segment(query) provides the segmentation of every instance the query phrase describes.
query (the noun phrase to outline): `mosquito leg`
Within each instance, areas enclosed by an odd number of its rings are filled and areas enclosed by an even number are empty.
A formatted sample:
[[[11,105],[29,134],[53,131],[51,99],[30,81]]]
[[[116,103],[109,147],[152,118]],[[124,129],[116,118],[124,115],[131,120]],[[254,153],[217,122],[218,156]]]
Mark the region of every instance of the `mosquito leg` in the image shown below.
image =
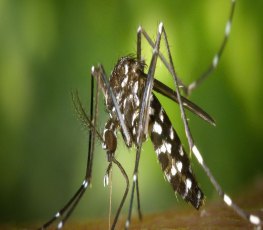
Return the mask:
[[[159,30],[162,30],[158,32],[161,34],[162,32],[164,35],[165,43],[168,54],[169,61],[166,60],[161,52],[160,53],[158,49],[158,55],[173,77],[175,86],[176,88],[176,94],[181,113],[183,122],[184,123],[185,131],[189,145],[189,146],[191,150],[194,145],[193,142],[193,140],[188,124],[183,106],[182,99],[180,92],[179,86],[183,85],[182,84],[182,83],[175,73],[175,71],[173,63],[169,46],[166,33],[162,23],[160,23],[159,28]],[[155,50],[155,46],[153,46],[153,42],[152,41],[146,32],[146,31],[140,27],[139,26],[140,30],[139,32],[143,34],[143,35],[151,46],[153,47],[153,50]]]
[[[120,126],[123,132],[124,136],[125,142],[127,146],[131,146],[131,138],[130,133],[129,133],[123,118],[121,114],[119,106],[112,88],[111,88],[102,65],[99,65],[98,68],[92,67],[92,71],[93,75],[97,78],[97,82],[99,83],[99,87],[101,88],[104,93],[105,98],[110,97],[112,100],[116,114],[120,124]],[[112,225],[112,229],[114,229],[118,219],[120,211],[121,211],[122,207],[127,195],[127,191],[125,191],[122,201],[118,209],[117,213],[115,217]],[[111,156],[110,159],[113,158],[112,161],[116,161],[114,163],[118,166],[125,178],[126,178],[126,174],[124,170],[114,157],[115,156]],[[107,148],[111,146],[111,143],[106,143],[105,147]],[[108,141],[104,138],[106,142]],[[127,190],[129,186],[127,186]]]
[[[225,48],[231,31],[231,27],[234,13],[236,2],[236,0],[231,0],[231,8],[228,20],[226,24],[224,37],[219,49],[217,53],[215,54],[213,59],[211,63],[200,77],[196,78],[198,79],[194,81],[187,86],[185,86],[185,88],[188,96],[189,95],[190,95],[192,91],[198,87],[213,71],[217,68],[220,58]]]
[[[137,60],[141,61],[141,62],[143,61],[141,55],[141,27],[139,27],[137,31]],[[137,208],[139,219],[142,220],[142,215],[140,202],[139,187],[138,178],[137,178],[135,186],[136,188],[137,205]]]
[[[117,223],[119,216],[120,213],[127,196],[129,188],[129,182],[128,177],[125,171],[119,162],[114,157],[117,146],[116,125],[115,120],[111,118],[112,119],[109,119],[105,125],[103,137],[105,141],[103,147],[107,152],[107,155],[109,163],[104,178],[104,186],[108,186],[109,182],[109,176],[111,172],[112,167],[112,163],[116,164],[121,172],[126,181],[126,188],[122,199],[112,224],[111,229],[114,229]]]
[[[206,165],[199,151],[194,143],[190,130],[186,117],[179,89],[182,85],[182,83],[176,75],[174,68],[167,38],[165,30],[163,29],[164,39],[169,58],[169,62],[166,60],[161,52],[158,53],[159,57],[172,75],[175,83],[178,103],[179,104],[182,117],[189,146],[191,150],[206,173],[210,180],[213,185],[224,202],[234,210],[239,215],[247,220],[251,223],[255,225],[261,225],[262,221],[259,217],[249,213],[245,211],[239,207],[233,202],[229,196],[224,193],[221,187],[212,174],[210,170]],[[225,38],[218,53],[215,57],[213,63],[214,68],[216,67],[218,62],[219,58],[223,51],[230,31],[231,25],[235,4],[235,0],[232,0],[232,6],[229,20],[226,27]],[[148,42],[153,48],[155,47],[152,41],[146,32],[140,27],[140,31],[144,36]],[[185,89],[187,88],[182,88]]]
[[[186,135],[189,143],[189,146],[191,150],[207,175],[220,196],[226,204],[226,205],[230,207],[238,214],[243,218],[250,222],[250,223],[258,226],[262,224],[262,220],[259,217],[249,213],[240,208],[239,206],[234,203],[230,197],[226,194],[224,192],[221,187],[212,174],[210,170],[205,163],[202,156],[194,143],[190,130],[186,117],[183,106],[179,89],[178,81],[175,72],[170,51],[166,33],[164,28],[163,26],[163,31],[166,48],[168,53],[169,61],[170,66],[173,73],[172,75],[175,83],[178,101],[178,103],[180,107],[181,113],[185,128]]]
[[[227,43],[230,34],[233,17],[235,8],[236,0],[231,0],[231,6],[230,15],[227,23],[225,29],[225,35],[218,52],[217,53],[214,57],[212,62],[207,69],[197,80],[193,82],[188,86],[185,85],[180,78],[178,78],[178,82],[180,87],[186,95],[189,95],[196,88],[215,70],[218,65],[218,63]],[[141,27],[139,27],[138,32],[140,32],[145,38],[151,47],[154,48],[154,43],[150,37],[145,30]],[[163,63],[172,75],[172,70],[170,65],[169,64],[169,63],[162,53],[163,52],[159,52],[159,57]]]
[[[193,140],[188,124],[183,106],[182,97],[180,93],[180,89],[179,88],[181,85],[182,84],[180,80],[176,75],[173,63],[169,46],[166,33],[162,23],[160,23],[159,28],[160,31],[159,32],[164,34],[164,38],[166,47],[168,54],[169,61],[166,60],[161,52],[158,49],[158,55],[173,77],[175,86],[176,86],[176,95],[177,99],[180,109],[181,112],[184,125],[186,134],[188,141],[190,149],[194,146],[193,141]],[[143,34],[143,35],[146,39],[150,45],[152,48],[153,46],[153,50],[155,50],[155,46],[154,46],[152,41],[149,36],[144,29],[140,27],[139,26],[140,30],[139,32]]]
[[[146,31],[140,26],[137,33],[140,34],[140,38],[141,37],[141,33],[142,34],[148,43],[152,48],[153,49],[155,48],[155,44],[150,37]],[[172,74],[172,69],[169,63],[161,51],[159,49],[158,55],[161,60],[170,73]],[[184,89],[184,85],[180,79],[178,77],[178,81],[180,85],[181,87],[182,85],[182,89]],[[185,92],[186,94],[186,91]]]
[[[127,196],[129,189],[129,180],[127,175],[124,169],[120,163],[114,158],[116,157],[112,157],[112,162],[117,165],[117,166],[121,172],[126,181],[126,188],[120,204],[119,206],[116,214],[112,225],[111,228],[113,230],[114,230],[118,220],[120,212],[121,212],[123,206]]]
[[[149,108],[150,100],[152,92],[154,77],[155,70],[160,47],[160,43],[161,39],[163,25],[164,24],[160,23],[158,30],[156,42],[153,50],[153,54],[152,57],[147,76],[147,79],[145,88],[140,109],[139,117],[138,132],[137,130],[138,136],[136,142],[137,147],[136,152],[136,157],[134,170],[131,197],[128,216],[126,223],[126,230],[129,226],[130,224],[133,202],[134,194],[134,190],[136,186],[138,175],[138,171],[139,163],[140,159],[141,149],[143,138],[148,132],[148,126]]]
[[[38,229],[45,229],[52,225],[54,222],[60,220],[57,225],[57,229],[61,229],[64,225],[66,221],[71,214],[74,210],[79,201],[85,192],[87,187],[89,186],[91,182],[92,172],[92,164],[95,140],[95,133],[98,133],[96,129],[96,125],[97,113],[94,117],[94,106],[93,102],[94,96],[94,80],[92,77],[91,80],[92,78],[91,89],[92,98],[90,106],[90,117],[89,119],[85,112],[84,109],[82,117],[86,117],[88,119],[86,120],[90,122],[90,127],[88,143],[89,143],[88,154],[87,166],[86,170],[86,174],[85,178],[83,182],[79,188],[73,196],[60,211],[57,212],[53,218],[52,218],[41,227]],[[95,111],[99,110],[98,109],[98,91],[96,87],[97,94],[96,92],[95,101]],[[75,106],[77,105],[76,104],[73,100]],[[78,95],[77,98],[79,100]],[[81,106],[82,109],[84,108]]]
[[[136,180],[136,186],[135,184],[136,188],[137,202],[137,207],[139,218],[141,221],[142,219],[142,215],[140,201],[139,186],[138,177]]]
[[[192,150],[194,143],[190,129],[188,123],[183,105],[181,96],[180,91],[179,85],[178,78],[175,72],[174,66],[170,50],[169,45],[167,38],[166,32],[163,26],[163,31],[165,44],[168,55],[169,63],[171,69],[175,87],[176,87],[176,91],[178,102],[180,109],[181,115],[184,125],[186,135],[190,149]]]
[[[65,218],[66,215],[67,217],[67,214],[64,214],[70,212],[72,206],[79,198],[82,193],[86,189],[88,185],[87,181],[84,180],[83,183],[74,195],[69,201],[60,211],[55,214],[53,218],[52,218],[41,227],[38,229],[45,229],[49,227],[51,225],[56,221],[60,219]],[[61,229],[63,227],[64,223],[64,221],[60,221],[57,226],[57,229]]]
[[[257,216],[245,211],[246,210],[241,209],[238,205],[234,203],[230,197],[224,192],[219,184],[214,177],[210,170],[205,163],[201,154],[195,145],[192,150],[199,163],[202,167],[205,172],[219,195],[223,200],[226,204],[226,205],[230,207],[240,216],[245,219],[249,222],[254,225],[259,226],[263,224],[262,220]]]
[[[137,31],[137,60],[142,61],[141,56],[141,31],[142,29],[140,25]]]

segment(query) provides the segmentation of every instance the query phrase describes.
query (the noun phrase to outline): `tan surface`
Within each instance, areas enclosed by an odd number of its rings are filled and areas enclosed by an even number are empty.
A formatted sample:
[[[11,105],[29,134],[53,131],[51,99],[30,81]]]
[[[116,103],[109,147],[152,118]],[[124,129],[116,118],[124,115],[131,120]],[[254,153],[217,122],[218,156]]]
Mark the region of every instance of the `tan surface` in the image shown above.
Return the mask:
[[[249,224],[238,216],[238,215],[225,205],[219,198],[216,202],[211,202],[207,201],[203,208],[199,211],[189,207],[181,210],[171,210],[159,213],[151,214],[145,214],[141,223],[138,219],[137,216],[133,215],[132,222],[130,229],[166,229],[164,230],[173,229],[253,229],[252,225]],[[245,192],[238,198],[235,200],[240,206],[249,210],[263,218],[263,178],[255,183]],[[93,220],[85,222],[77,222],[73,220],[70,221],[65,225],[64,230],[75,229],[80,230],[99,229],[108,229],[108,219],[100,219],[98,220]],[[0,229],[31,229],[20,224],[19,227],[8,225],[0,225]],[[125,216],[122,216],[117,225],[116,229],[124,229]]]

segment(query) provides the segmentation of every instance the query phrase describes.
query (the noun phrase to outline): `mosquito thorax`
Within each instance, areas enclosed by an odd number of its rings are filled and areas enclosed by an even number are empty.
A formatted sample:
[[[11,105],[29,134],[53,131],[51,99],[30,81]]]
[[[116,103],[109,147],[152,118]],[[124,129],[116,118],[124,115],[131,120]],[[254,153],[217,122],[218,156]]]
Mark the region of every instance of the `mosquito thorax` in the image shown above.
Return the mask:
[[[145,79],[141,76],[145,75],[143,71],[145,65],[132,56],[126,56],[119,59],[112,72],[110,79],[110,85],[114,91],[119,108],[130,135],[132,139],[132,142],[136,144],[137,131],[139,115],[139,111],[141,103],[141,99],[144,91],[145,83]],[[110,96],[106,97],[106,98],[106,106],[110,114],[111,118],[117,122],[120,128],[114,105]],[[131,145],[126,142],[127,147],[131,147]]]

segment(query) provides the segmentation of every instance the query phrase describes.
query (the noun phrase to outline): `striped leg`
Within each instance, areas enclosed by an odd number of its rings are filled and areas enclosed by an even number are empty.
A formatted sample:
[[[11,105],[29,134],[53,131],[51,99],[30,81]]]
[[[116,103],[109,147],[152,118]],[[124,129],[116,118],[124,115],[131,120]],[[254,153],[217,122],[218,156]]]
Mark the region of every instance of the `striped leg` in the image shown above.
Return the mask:
[[[235,8],[236,2],[236,0],[231,0],[231,8],[229,18],[226,24],[225,29],[224,37],[219,49],[217,53],[215,54],[213,59],[212,60],[212,61],[208,67],[199,78],[198,78],[187,86],[184,86],[184,91],[188,94],[186,95],[190,95],[192,91],[198,87],[217,67],[220,59],[227,43],[231,30],[232,22]]]
[[[151,61],[147,75],[147,79],[146,84],[143,95],[139,116],[138,131],[137,130],[138,135],[136,141],[136,157],[134,171],[133,176],[133,180],[129,210],[128,217],[126,221],[126,225],[125,228],[128,229],[130,224],[133,203],[134,193],[135,188],[138,187],[138,170],[139,164],[142,145],[143,139],[145,135],[146,137],[148,130],[148,121],[149,113],[150,99],[152,92],[154,77],[158,55],[159,53],[161,37],[163,32],[163,26],[164,25],[160,24],[158,29],[156,42],[154,46],[153,53]],[[136,47],[140,47],[140,45],[138,46]]]
[[[236,0],[231,0],[231,5],[230,14],[227,22],[225,28],[225,32],[223,40],[220,47],[218,51],[214,56],[211,63],[204,72],[204,73],[200,75],[197,79],[188,85],[188,86],[182,82],[181,78],[178,78],[178,82],[183,91],[186,95],[190,95],[192,91],[198,87],[217,67],[220,59],[225,48],[231,31],[232,22],[236,3]],[[137,33],[143,35],[151,47],[154,49],[154,43],[153,41],[147,33],[142,27],[139,27]],[[163,52],[159,52],[159,57],[171,74],[173,74],[173,72],[169,63],[165,57],[162,53]]]
[[[220,196],[226,204],[226,205],[230,207],[240,216],[248,221],[252,224],[258,226],[262,225],[262,220],[257,216],[245,211],[235,204],[229,196],[225,194],[221,187],[212,174],[210,170],[205,163],[201,154],[198,149],[194,143],[186,117],[179,89],[179,85],[182,85],[180,81],[176,76],[171,56],[168,42],[166,34],[162,23],[160,23],[159,28],[159,34],[164,34],[165,43],[169,58],[169,62],[167,62],[163,55],[158,51],[158,55],[172,75],[175,83],[178,102],[184,124],[186,134],[191,152],[192,152],[207,175]],[[192,83],[190,91],[198,86],[198,84],[202,82],[209,74],[212,71],[216,68],[220,57],[222,53],[229,35],[230,31],[233,14],[236,1],[232,0],[232,6],[229,20],[226,27],[225,37],[218,54],[216,54],[214,58],[211,66],[212,66],[211,70],[207,71],[208,73],[201,76],[200,80],[198,79],[196,83]],[[150,39],[147,33],[140,26],[137,32],[143,34],[146,39],[153,48],[154,54],[156,51],[156,45]],[[154,76],[148,74],[148,78]],[[188,92],[188,88],[185,88],[186,92]],[[150,66],[149,71],[152,70]],[[157,37],[158,42],[159,37]],[[148,88],[150,89],[150,85]]]
[[[124,121],[124,117],[121,115],[120,108],[118,104],[116,99],[115,94],[109,83],[102,65],[99,65],[98,68],[92,67],[92,72],[97,81],[100,88],[103,91],[105,98],[110,97],[112,102],[113,102],[113,106],[112,110],[116,111],[117,118],[110,118],[105,125],[103,136],[102,149],[106,150],[108,159],[109,165],[104,178],[104,185],[108,185],[109,179],[109,173],[113,163],[118,167],[122,174],[126,182],[126,188],[114,219],[110,229],[115,229],[119,216],[128,194],[129,188],[129,180],[127,175],[124,169],[121,164],[117,161],[115,157],[115,153],[117,146],[117,138],[116,131],[118,124],[119,124],[123,133],[124,140],[127,146],[131,146],[131,137],[126,125]]]
[[[96,133],[97,135],[102,142],[103,140],[99,133],[96,129],[98,104],[98,87],[96,87],[96,94],[94,97],[94,79],[92,76],[91,92],[92,98],[90,108],[90,118],[86,113],[81,103],[77,93],[72,93],[72,97],[75,108],[80,119],[89,129],[89,140],[88,138],[89,145],[86,172],[85,178],[83,182],[79,188],[73,196],[63,208],[55,214],[53,218],[48,221],[41,227],[38,229],[46,229],[50,227],[53,223],[58,221],[56,228],[59,229],[63,228],[64,224],[72,213],[85,192],[88,186],[90,185],[92,177],[92,168],[95,140]],[[95,106],[92,104],[95,96]],[[96,113],[94,117],[94,106]]]

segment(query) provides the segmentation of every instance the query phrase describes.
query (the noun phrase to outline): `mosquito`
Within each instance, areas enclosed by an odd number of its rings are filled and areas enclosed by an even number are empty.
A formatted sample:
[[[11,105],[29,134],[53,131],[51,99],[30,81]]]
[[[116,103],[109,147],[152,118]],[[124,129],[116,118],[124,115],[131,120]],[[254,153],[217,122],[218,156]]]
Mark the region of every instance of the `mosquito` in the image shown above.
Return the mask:
[[[176,102],[179,106],[184,128],[190,151],[196,158],[225,204],[230,207],[240,216],[255,226],[262,226],[262,221],[259,217],[240,208],[222,189],[207,166],[193,139],[186,115],[185,109],[189,110],[210,124],[215,125],[213,118],[198,106],[181,94],[189,95],[196,88],[216,69],[230,34],[236,1],[231,0],[231,7],[229,17],[226,24],[224,37],[220,47],[207,69],[198,79],[187,86],[178,77],[175,71],[165,28],[162,22],[159,24],[155,43],[140,25],[137,31],[137,56],[125,56],[119,59],[112,72],[109,81],[102,65],[91,68],[91,94],[93,98],[90,105],[90,115],[86,113],[82,105],[77,91],[72,93],[73,102],[80,119],[89,129],[89,146],[86,172],[84,180],[74,195],[63,208],[39,229],[46,229],[56,222],[57,229],[61,229],[77,205],[83,195],[91,183],[92,175],[93,158],[95,150],[95,141],[96,137],[102,144],[102,148],[106,151],[108,164],[104,178],[104,184],[108,185],[112,166],[116,165],[125,179],[126,187],[110,229],[115,229],[119,216],[127,197],[130,186],[129,178],[120,162],[116,159],[115,154],[117,147],[117,132],[120,132],[127,148],[136,147],[136,153],[128,215],[124,228],[128,229],[131,223],[131,216],[135,195],[137,199],[137,206],[139,218],[143,218],[140,206],[139,179],[138,171],[139,167],[142,144],[149,137],[152,143],[159,162],[166,179],[171,185],[174,191],[195,208],[199,209],[204,203],[204,195],[194,175],[188,155],[164,109],[153,92],[157,92]],[[175,91],[154,78],[155,76],[156,65],[158,58],[165,65],[173,79]],[[97,129],[98,101],[99,92],[103,93],[106,109],[110,117],[106,123],[102,135]],[[147,74],[145,70],[146,66],[141,55],[141,42],[142,38],[146,39],[153,51]],[[168,58],[166,58],[160,50],[160,45],[162,37],[164,42]],[[94,78],[97,83],[95,88]]]

